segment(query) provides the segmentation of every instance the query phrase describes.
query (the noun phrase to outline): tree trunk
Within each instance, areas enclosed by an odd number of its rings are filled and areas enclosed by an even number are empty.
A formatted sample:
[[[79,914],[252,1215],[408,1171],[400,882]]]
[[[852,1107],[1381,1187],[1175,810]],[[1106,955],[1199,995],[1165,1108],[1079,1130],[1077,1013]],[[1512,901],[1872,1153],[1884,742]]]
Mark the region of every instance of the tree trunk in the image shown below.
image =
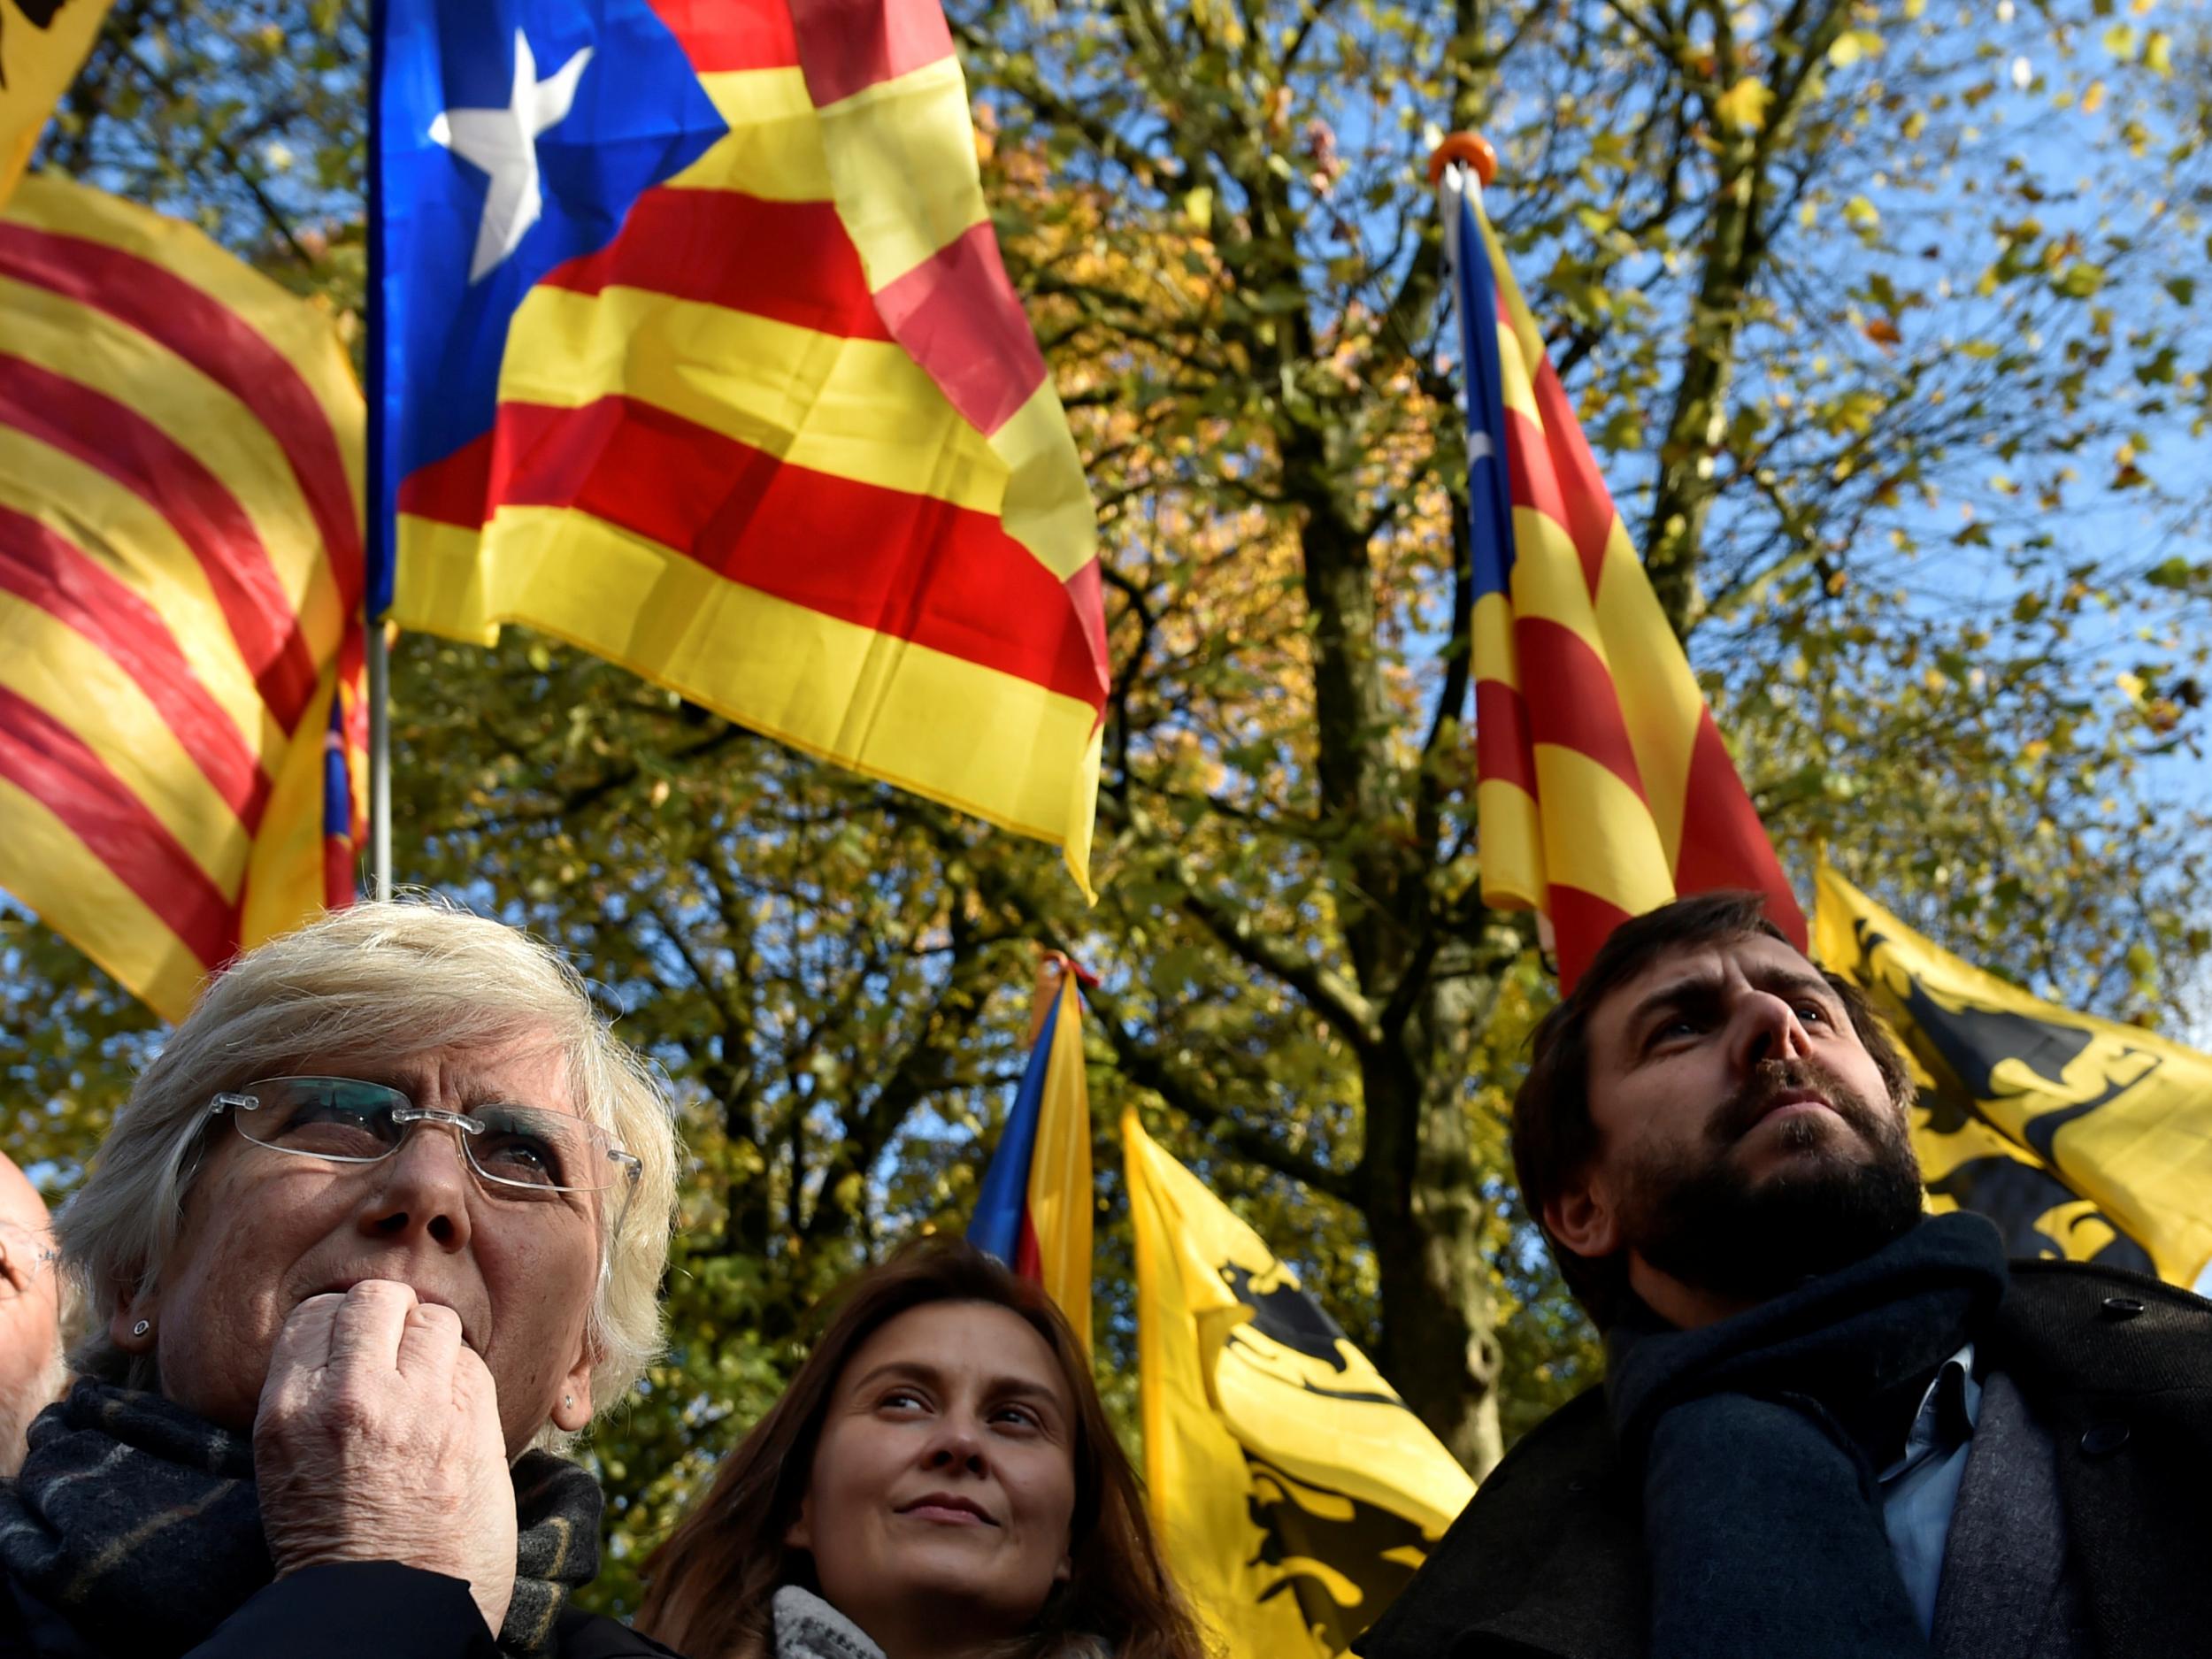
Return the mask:
[[[1455,1457],[1479,1478],[1503,1452],[1494,1386],[1498,1368],[1495,1312],[1481,1250],[1482,1209],[1462,1090],[1476,1003],[1459,980],[1448,994],[1432,980],[1410,999],[1416,1013],[1402,1032],[1383,1032],[1360,1060],[1365,1120],[1363,1210],[1377,1256],[1383,1308],[1382,1371]],[[1321,439],[1307,431],[1286,443],[1285,473],[1307,504],[1302,535],[1307,602],[1312,616],[1319,778],[1325,810],[1348,824],[1354,890],[1342,902],[1347,943],[1361,990],[1379,1006],[1390,1002],[1409,974],[1431,976],[1433,964],[1414,943],[1429,921],[1422,854],[1405,828],[1409,801],[1387,749],[1393,726],[1383,687],[1373,574],[1364,535],[1333,511]]]
[[[1402,1167],[1374,1170],[1364,1210],[1378,1267],[1383,1310],[1382,1345],[1377,1362],[1411,1408],[1478,1479],[1497,1463],[1503,1451],[1495,1387],[1500,1363],[1494,1304],[1480,1238],[1483,1212],[1464,1110],[1456,1098],[1458,1079],[1420,1079],[1408,1066],[1371,1069],[1365,1080],[1371,1149],[1381,1127]]]

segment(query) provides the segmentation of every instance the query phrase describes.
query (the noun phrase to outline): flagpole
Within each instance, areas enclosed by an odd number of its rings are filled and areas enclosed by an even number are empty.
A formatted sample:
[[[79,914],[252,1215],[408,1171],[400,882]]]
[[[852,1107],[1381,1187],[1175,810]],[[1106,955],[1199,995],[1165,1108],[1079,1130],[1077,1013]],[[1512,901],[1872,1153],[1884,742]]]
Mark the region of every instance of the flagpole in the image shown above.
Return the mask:
[[[379,902],[391,899],[391,874],[388,654],[386,628],[380,620],[368,623],[365,640],[369,716],[370,814],[373,894]]]
[[[365,478],[367,529],[363,600],[369,709],[369,788],[372,893],[377,901],[389,901],[392,889],[390,818],[389,695],[388,643],[382,613],[390,606],[390,572],[395,534],[386,485],[385,378],[383,326],[384,240],[382,224],[382,100],[387,0],[369,0],[370,71],[366,143],[367,280],[365,304],[366,322],[366,421]]]

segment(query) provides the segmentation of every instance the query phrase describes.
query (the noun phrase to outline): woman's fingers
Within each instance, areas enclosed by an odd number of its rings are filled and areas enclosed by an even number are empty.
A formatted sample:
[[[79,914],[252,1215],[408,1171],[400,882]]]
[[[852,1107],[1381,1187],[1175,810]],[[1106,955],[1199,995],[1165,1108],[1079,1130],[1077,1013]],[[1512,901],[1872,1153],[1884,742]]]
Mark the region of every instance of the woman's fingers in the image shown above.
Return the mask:
[[[403,1377],[431,1382],[451,1374],[463,1345],[463,1327],[458,1315],[450,1309],[437,1303],[419,1302],[407,1310],[396,1356],[396,1366]]]
[[[419,1305],[412,1287],[394,1280],[366,1279],[347,1290],[335,1310],[329,1344],[329,1363],[334,1368],[363,1367],[389,1371],[397,1368],[401,1339],[409,1314]]]
[[[345,1299],[342,1293],[329,1293],[308,1298],[297,1305],[286,1321],[273,1348],[270,1372],[272,1378],[323,1367],[329,1363],[332,1333],[339,1308]]]

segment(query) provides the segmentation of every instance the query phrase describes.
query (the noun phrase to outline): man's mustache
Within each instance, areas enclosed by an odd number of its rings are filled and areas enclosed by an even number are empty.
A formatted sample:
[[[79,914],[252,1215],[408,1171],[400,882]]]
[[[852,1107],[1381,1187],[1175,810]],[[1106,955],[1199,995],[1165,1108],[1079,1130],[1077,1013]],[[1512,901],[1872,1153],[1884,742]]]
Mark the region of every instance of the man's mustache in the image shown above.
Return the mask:
[[[1788,1093],[1816,1092],[1846,1124],[1873,1145],[1891,1138],[1875,1108],[1832,1070],[1809,1058],[1761,1061],[1742,1086],[1715,1112],[1708,1125],[1708,1137],[1720,1146],[1732,1146],[1763,1119],[1778,1097]]]

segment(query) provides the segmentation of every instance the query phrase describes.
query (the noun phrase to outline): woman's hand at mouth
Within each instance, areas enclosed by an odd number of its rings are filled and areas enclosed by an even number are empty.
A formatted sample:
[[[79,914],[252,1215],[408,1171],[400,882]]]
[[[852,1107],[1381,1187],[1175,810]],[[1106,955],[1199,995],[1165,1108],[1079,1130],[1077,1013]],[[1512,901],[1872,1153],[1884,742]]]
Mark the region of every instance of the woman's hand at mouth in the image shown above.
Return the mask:
[[[278,1577],[336,1561],[394,1561],[466,1580],[490,1631],[496,1636],[512,1595],[518,1545],[515,1500],[492,1376],[480,1356],[464,1343],[460,1317],[448,1307],[420,1302],[409,1286],[369,1279],[343,1292],[309,1296],[289,1316],[275,1345],[254,1429],[255,1463],[265,1534]]]

